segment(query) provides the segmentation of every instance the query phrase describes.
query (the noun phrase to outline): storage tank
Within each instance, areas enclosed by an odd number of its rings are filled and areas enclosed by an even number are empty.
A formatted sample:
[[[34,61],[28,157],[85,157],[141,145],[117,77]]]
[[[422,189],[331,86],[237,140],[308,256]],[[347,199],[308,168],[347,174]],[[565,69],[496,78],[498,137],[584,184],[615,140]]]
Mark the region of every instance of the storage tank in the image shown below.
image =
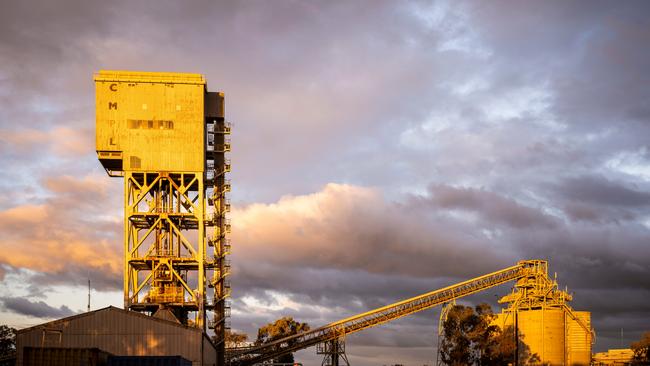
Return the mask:
[[[519,310],[517,319],[519,332],[522,337],[522,341],[530,347],[530,353],[538,355],[542,364],[559,365],[565,365],[565,313],[563,309],[553,308],[544,308],[533,310]]]
[[[514,312],[503,312],[497,316],[496,323],[502,330],[509,326],[513,326],[515,321],[517,322],[520,342],[528,346],[530,355],[536,354],[541,364],[547,365],[565,365],[565,350],[567,344],[565,330],[565,311],[560,308],[543,308],[545,309],[521,310],[517,310],[516,321]]]
[[[548,269],[545,265],[540,267],[529,275],[518,280],[511,293],[502,297],[498,302],[504,304],[510,304],[496,317],[495,322],[503,329],[508,326],[516,325],[519,335],[519,341],[524,343],[528,346],[530,354],[538,356],[535,364],[548,365],[589,365],[591,358],[591,346],[593,338],[590,322],[590,313],[585,311],[574,311],[569,304],[573,298],[568,289],[560,290],[556,279],[551,279],[548,275]],[[531,360],[520,360],[521,364]]]
[[[590,318],[590,311],[569,311],[563,308],[521,309],[517,311],[517,320],[520,341],[529,347],[530,355],[536,354],[539,358],[540,363],[544,365],[556,365],[585,366],[590,365],[591,357],[591,333],[586,329],[591,329]],[[514,325],[515,320],[514,312],[505,311],[497,315],[495,322],[501,329]]]
[[[572,366],[586,366],[590,364],[591,360],[591,334],[578,322],[580,321],[590,329],[591,329],[590,316],[590,312],[584,311],[572,311],[573,315],[579,320],[574,319],[567,313],[567,344],[568,364]]]

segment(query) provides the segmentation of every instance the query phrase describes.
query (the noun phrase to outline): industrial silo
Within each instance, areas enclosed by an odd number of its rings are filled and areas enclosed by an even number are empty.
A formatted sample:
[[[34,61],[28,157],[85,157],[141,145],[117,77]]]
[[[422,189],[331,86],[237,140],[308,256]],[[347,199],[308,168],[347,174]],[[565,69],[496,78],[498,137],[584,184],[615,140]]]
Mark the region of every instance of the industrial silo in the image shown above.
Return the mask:
[[[553,308],[543,308],[534,310],[523,310],[518,312],[517,318],[518,330],[523,343],[530,347],[530,353],[538,355],[542,364],[561,365],[565,365],[565,315],[563,309]]]
[[[589,365],[591,361],[592,343],[592,336],[590,332],[585,329],[585,325],[589,330],[591,329],[590,312],[584,311],[573,311],[572,313],[576,318],[570,317],[571,313],[567,313],[567,348],[568,364],[574,366],[585,366]]]
[[[548,277],[532,276],[518,281],[512,293],[505,296],[498,302],[509,304],[495,319],[495,323],[503,329],[510,326],[514,327],[517,331],[519,342],[519,354],[522,358],[522,352],[527,346],[529,354],[538,356],[534,364],[573,366],[589,365],[591,358],[591,349],[593,334],[590,322],[590,313],[585,311],[575,311],[568,305],[572,298],[566,291],[558,289],[556,281]],[[519,364],[524,365],[528,360],[519,360]]]

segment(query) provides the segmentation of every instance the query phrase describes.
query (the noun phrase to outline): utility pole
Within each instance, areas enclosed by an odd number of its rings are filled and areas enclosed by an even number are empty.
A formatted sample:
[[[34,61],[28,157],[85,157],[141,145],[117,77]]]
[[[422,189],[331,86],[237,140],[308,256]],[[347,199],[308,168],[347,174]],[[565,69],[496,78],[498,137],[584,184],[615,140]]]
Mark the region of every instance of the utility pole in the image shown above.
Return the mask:
[[[621,328],[620,331],[620,347],[622,350],[623,346],[623,328]]]
[[[90,312],[90,305],[91,291],[91,287],[90,280],[88,277],[88,296],[87,311]]]

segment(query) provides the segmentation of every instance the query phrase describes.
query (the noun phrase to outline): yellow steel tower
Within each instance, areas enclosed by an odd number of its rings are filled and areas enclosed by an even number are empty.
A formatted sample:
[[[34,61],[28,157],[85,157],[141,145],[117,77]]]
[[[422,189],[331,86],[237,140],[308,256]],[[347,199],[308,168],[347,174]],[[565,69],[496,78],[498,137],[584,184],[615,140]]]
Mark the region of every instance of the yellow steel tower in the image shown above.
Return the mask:
[[[99,160],[111,177],[124,177],[124,305],[127,309],[170,318],[172,314],[179,322],[206,330],[207,324],[215,330],[218,348],[223,358],[225,330],[228,326],[229,306],[226,301],[230,293],[228,277],[230,266],[226,257],[230,250],[228,235],[230,228],[226,215],[230,208],[226,195],[231,185],[225,177],[231,166],[225,155],[230,149],[230,126],[224,119],[224,93],[207,92],[204,76],[196,74],[111,71],[101,71],[94,76],[96,91],[96,147]],[[212,320],[205,314],[210,311],[214,313]]]

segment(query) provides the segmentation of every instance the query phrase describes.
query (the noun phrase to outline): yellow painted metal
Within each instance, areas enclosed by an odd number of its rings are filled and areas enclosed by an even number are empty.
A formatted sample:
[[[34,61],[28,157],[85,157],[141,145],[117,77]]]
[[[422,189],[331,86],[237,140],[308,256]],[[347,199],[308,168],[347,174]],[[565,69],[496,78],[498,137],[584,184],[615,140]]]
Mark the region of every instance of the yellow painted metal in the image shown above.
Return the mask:
[[[427,308],[433,306],[481,291],[524,276],[533,274],[539,265],[534,261],[525,261],[517,265],[450,286],[440,289],[409,299],[389,305],[331,323],[330,326],[335,326],[353,322],[384,312],[397,310],[396,316],[400,317],[411,314],[411,312],[403,312],[402,308],[410,310],[413,305],[427,306]],[[368,324],[361,329],[376,325],[377,324]],[[383,322],[394,319],[394,317],[386,318]],[[445,301],[440,302],[439,297],[444,297]],[[430,299],[435,299],[433,304],[429,304]],[[417,311],[422,310],[418,306]]]
[[[230,263],[227,257],[229,255],[231,246],[229,236],[231,228],[230,221],[227,217],[231,207],[227,196],[230,191],[230,181],[225,178],[231,167],[230,162],[226,157],[226,153],[231,149],[229,136],[231,132],[231,125],[225,121],[224,93],[207,93],[206,98],[206,119],[208,134],[206,160],[209,166],[210,179],[212,186],[208,194],[208,201],[211,207],[210,218],[208,222],[212,230],[207,233],[203,245],[214,249],[212,262],[214,269],[212,277],[207,279],[209,287],[214,289],[212,306],[214,310],[214,316],[210,324],[215,333],[215,342],[221,363],[225,361],[225,337],[226,331],[229,327],[228,319],[230,312],[230,307],[227,301],[231,294],[229,277],[230,273]]]
[[[560,290],[556,281],[547,276],[539,276],[535,278],[523,278],[518,280],[512,292],[498,301],[509,305],[498,316],[494,322],[503,329],[507,326],[515,326],[523,343],[529,347],[531,354],[537,354],[540,359],[541,364],[556,365],[589,365],[594,334],[590,324],[590,312],[577,312],[568,305],[572,298],[565,290]]]
[[[201,75],[193,74],[134,72],[114,71],[101,71],[95,75],[96,97],[96,147],[99,159],[107,170],[117,173],[124,171],[157,171],[202,172],[205,166],[204,151],[204,106],[205,80]]]
[[[453,300],[485,290],[514,280],[523,283],[542,283],[547,276],[547,262],[542,260],[520,261],[517,265],[424,294],[328,324],[322,327],[259,346],[229,350],[228,358],[230,363],[234,365],[253,365],[286,353],[292,352],[312,346],[319,343],[335,340],[349,334],[380,325],[411,314],[434,307]]]
[[[328,342],[365,329],[386,323],[399,318],[439,305],[512,281],[516,281],[515,290],[500,301],[514,304],[497,316],[496,323],[503,327],[517,323],[519,331],[524,335],[524,341],[529,344],[531,351],[543,358],[542,364],[557,365],[569,365],[568,360],[580,364],[591,351],[593,332],[589,325],[589,312],[576,312],[566,303],[572,299],[568,293],[557,289],[557,282],[548,277],[548,263],[543,260],[520,261],[517,265],[376,309],[331,323],[322,327],[259,346],[228,349],[228,360],[233,365],[251,365],[324,342]],[[574,344],[573,351],[567,351],[567,344]],[[567,332],[571,335],[566,337]]]
[[[590,333],[585,331],[582,325],[577,321],[568,316],[567,317],[567,343],[568,365],[585,366],[590,365],[591,360],[592,344],[591,340],[592,338]],[[575,316],[583,322],[587,327],[591,328],[591,313],[587,311],[574,311]]]
[[[632,349],[626,348],[628,349],[609,349],[608,351],[596,353],[593,357],[593,366],[619,366],[630,365],[633,359],[634,353]]]
[[[200,328],[204,328],[205,318],[205,286],[201,286],[206,270],[206,256],[201,244],[201,240],[193,239],[194,234],[199,238],[203,237],[205,224],[205,201],[203,197],[203,172],[138,172],[126,171],[124,176],[125,188],[125,243],[124,292],[125,308],[152,313],[162,308],[169,308],[182,323],[189,324],[188,313],[197,312],[193,323]],[[196,277],[195,283],[189,284],[191,277]]]
[[[225,175],[230,171],[230,163],[225,154],[230,151],[230,124],[225,121],[223,92],[207,92],[205,78],[200,74],[117,71],[99,71],[94,77],[96,89],[96,146],[98,158],[110,176],[124,177],[124,303],[126,309],[153,313],[161,309],[168,309],[183,323],[205,330],[207,324],[215,330],[219,364],[223,364],[225,331],[228,325],[230,285],[227,278],[231,268],[227,256],[230,251],[230,221],[226,218],[231,206],[227,196],[231,186]],[[215,315],[208,322],[207,311],[212,311]]]
[[[592,335],[583,327],[584,323],[590,328],[590,312],[582,311],[573,311],[575,317],[581,319],[582,324],[570,316],[567,309],[560,307],[546,307],[538,309],[520,309],[517,313],[511,312],[504,312],[498,315],[495,323],[501,327],[513,326],[516,318],[519,334],[523,343],[530,348],[530,352],[539,355],[542,364],[559,365],[570,365],[574,366],[589,365],[591,359]]]
[[[537,354],[543,364],[558,365],[565,365],[565,311],[561,308],[544,308],[535,310],[521,310],[517,312],[516,317],[516,321],[518,325],[518,332],[521,342],[530,348],[531,354]],[[506,326],[513,326],[515,319],[512,315],[511,317],[507,317],[507,322],[499,324],[502,329]],[[502,321],[505,319],[498,319]]]

